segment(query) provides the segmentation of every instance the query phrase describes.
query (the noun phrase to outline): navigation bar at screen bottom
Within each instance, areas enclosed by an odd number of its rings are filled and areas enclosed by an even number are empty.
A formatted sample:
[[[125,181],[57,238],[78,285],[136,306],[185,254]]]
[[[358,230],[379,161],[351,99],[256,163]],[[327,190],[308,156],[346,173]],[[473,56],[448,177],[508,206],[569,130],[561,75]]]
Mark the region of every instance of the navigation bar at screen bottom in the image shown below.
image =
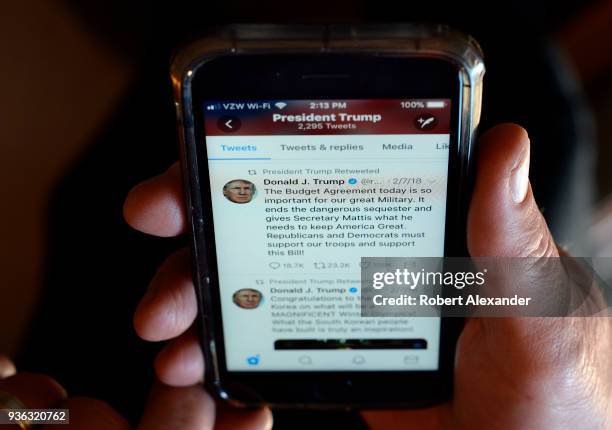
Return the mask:
[[[342,349],[359,349],[363,350],[378,349],[427,349],[427,340],[420,338],[416,339],[279,339],[274,342],[274,350],[319,350]]]

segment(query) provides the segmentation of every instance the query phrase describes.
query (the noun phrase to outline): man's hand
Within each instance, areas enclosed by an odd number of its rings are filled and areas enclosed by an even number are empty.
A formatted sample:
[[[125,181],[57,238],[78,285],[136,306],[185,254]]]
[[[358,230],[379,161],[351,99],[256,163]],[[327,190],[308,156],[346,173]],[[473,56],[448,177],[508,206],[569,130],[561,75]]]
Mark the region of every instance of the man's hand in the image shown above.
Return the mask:
[[[509,429],[612,428],[612,373],[611,369],[612,331],[608,318],[487,318],[468,320],[458,343],[453,401],[445,405],[420,411],[365,411],[364,417],[372,427],[418,429],[475,429],[482,428]],[[560,255],[534,199],[528,180],[529,160],[529,140],[525,131],[516,125],[504,124],[491,129],[481,138],[476,183],[470,209],[468,227],[468,244],[472,256],[536,257],[554,257]],[[134,316],[135,327],[140,336],[151,341],[172,340],[160,354],[156,362],[157,376],[165,383],[178,386],[191,385],[201,380],[204,362],[195,334],[190,330],[197,313],[196,300],[190,276],[188,254],[183,249],[170,257],[157,274]],[[178,166],[174,165],[167,172],[140,185],[130,192],[124,207],[125,218],[132,227],[149,234],[166,237],[182,234],[187,226]]]
[[[216,407],[212,399],[199,384],[187,387],[171,387],[158,383],[153,388],[145,411],[137,428],[141,430],[205,430],[209,429],[230,430],[271,429],[271,414],[265,410],[231,410],[226,407]],[[17,373],[15,367],[7,357],[0,355],[0,390],[14,396],[28,408],[39,409],[69,409],[69,424],[60,426],[66,430],[126,430],[131,428],[128,422],[110,406],[101,400],[83,397],[68,397],[63,387],[47,375],[21,372]],[[58,426],[54,424],[41,426],[41,430],[57,430]]]

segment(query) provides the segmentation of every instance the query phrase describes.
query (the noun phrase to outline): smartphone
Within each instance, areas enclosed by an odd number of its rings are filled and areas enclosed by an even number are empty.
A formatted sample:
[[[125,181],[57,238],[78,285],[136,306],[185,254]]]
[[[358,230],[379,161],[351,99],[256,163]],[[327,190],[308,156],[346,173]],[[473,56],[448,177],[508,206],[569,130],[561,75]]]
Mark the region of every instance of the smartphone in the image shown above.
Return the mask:
[[[362,317],[360,313],[360,257],[466,256],[465,225],[474,137],[479,120],[484,67],[479,47],[471,38],[443,27],[422,25],[293,27],[245,25],[225,27],[177,53],[172,67],[187,207],[190,221],[194,276],[200,311],[200,334],[206,361],[206,385],[217,397],[237,405],[327,408],[425,407],[448,399],[452,393],[454,350],[463,323],[459,318],[417,317]]]

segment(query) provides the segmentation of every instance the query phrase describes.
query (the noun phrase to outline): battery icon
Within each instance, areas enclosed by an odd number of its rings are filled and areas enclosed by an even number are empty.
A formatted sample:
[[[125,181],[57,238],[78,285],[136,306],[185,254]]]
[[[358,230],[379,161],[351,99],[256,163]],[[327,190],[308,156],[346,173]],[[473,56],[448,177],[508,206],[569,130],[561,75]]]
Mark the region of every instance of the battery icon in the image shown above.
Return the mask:
[[[426,103],[426,108],[444,108],[445,106],[445,102],[443,101],[429,101],[427,102]]]

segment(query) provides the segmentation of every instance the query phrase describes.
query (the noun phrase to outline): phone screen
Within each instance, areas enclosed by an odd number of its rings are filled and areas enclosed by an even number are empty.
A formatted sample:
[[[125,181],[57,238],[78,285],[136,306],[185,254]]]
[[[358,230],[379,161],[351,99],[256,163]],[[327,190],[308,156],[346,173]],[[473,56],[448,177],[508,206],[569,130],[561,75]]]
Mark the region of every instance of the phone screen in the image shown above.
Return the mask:
[[[361,257],[439,257],[444,255],[451,110],[451,99],[342,99],[338,100],[205,100],[202,106],[214,230],[225,357],[227,371],[296,371],[423,371],[439,369],[440,318],[360,317]]]

